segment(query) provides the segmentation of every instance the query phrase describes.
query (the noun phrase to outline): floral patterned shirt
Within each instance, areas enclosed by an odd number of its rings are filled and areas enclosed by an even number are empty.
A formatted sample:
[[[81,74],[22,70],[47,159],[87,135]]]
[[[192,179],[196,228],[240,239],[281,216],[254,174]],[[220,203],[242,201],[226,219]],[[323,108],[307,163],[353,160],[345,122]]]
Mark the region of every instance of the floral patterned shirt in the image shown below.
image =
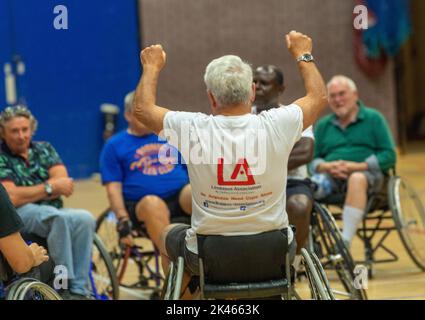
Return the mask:
[[[47,142],[31,142],[28,156],[28,160],[18,155],[13,154],[5,142],[2,142],[0,146],[0,181],[13,181],[16,186],[34,186],[43,183],[49,179],[49,169],[54,166],[63,164],[61,158],[51,144]],[[57,198],[52,200],[44,200],[37,202],[37,204],[50,205],[60,209],[63,205],[63,202],[61,198]]]

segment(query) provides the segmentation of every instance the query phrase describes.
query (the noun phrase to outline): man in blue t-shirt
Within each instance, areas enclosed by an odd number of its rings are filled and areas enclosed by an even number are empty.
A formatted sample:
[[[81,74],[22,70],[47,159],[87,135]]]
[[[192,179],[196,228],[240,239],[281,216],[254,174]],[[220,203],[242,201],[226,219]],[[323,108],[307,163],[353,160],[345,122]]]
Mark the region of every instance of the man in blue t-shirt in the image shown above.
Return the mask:
[[[109,139],[103,148],[100,159],[100,167],[102,178],[102,182],[106,187],[108,197],[112,211],[116,214],[118,221],[118,229],[122,242],[129,245],[133,243],[131,234],[132,226],[144,222],[150,238],[157,247],[160,242],[160,232],[165,226],[170,224],[170,217],[177,216],[186,216],[191,214],[191,190],[186,165],[182,164],[181,157],[177,150],[170,146],[138,121],[132,114],[132,103],[135,92],[130,92],[125,99],[125,117],[129,125],[127,129],[118,133]]]

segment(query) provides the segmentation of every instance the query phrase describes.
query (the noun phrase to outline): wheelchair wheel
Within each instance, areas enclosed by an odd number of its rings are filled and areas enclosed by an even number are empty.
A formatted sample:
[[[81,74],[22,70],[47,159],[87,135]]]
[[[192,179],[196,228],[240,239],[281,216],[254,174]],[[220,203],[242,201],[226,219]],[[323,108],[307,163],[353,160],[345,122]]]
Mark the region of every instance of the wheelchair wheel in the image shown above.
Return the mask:
[[[112,262],[111,258],[107,250],[98,236],[95,233],[94,238],[94,243],[92,255],[92,266],[90,274],[90,280],[92,288],[92,294],[96,299],[101,300],[106,300],[110,299],[117,300],[119,297],[119,285],[115,269]]]
[[[37,280],[29,278],[24,278],[15,282],[9,287],[7,297],[6,295],[6,300],[62,300],[61,296],[52,288],[46,284],[42,283]]]
[[[335,300],[335,298],[334,294],[331,289],[328,279],[321,263],[319,259],[315,253],[314,252],[310,252],[310,256],[320,277],[320,279],[323,284],[327,294],[329,298],[329,300]]]
[[[367,296],[365,290],[356,288],[354,284],[355,274],[354,275],[355,264],[349,250],[344,243],[339,229],[331,213],[324,207],[315,202],[312,218],[312,243],[313,251],[316,253],[325,269],[329,268],[334,269],[345,291],[334,291],[334,294],[341,299],[346,298],[358,300],[366,300]]]
[[[327,280],[323,280],[327,278],[326,277],[323,272],[321,272],[318,268],[317,261],[315,262],[308,251],[305,248],[301,249],[302,261],[304,265],[312,296],[313,300],[331,300],[333,296],[328,288],[326,284]]]
[[[388,187],[389,203],[397,229],[403,244],[414,263],[423,271],[425,271],[425,209],[420,199],[412,187],[400,178],[401,177],[391,177]]]
[[[97,220],[96,225],[96,232],[98,236],[102,241],[112,260],[114,266],[118,274],[124,258],[125,254],[120,245],[119,240],[119,236],[116,230],[117,220],[114,213],[108,209],[102,213]]]
[[[182,257],[179,257],[177,263],[170,262],[170,266],[164,284],[161,294],[161,300],[179,300],[181,292],[182,283],[184,268],[184,261]]]
[[[148,290],[152,291],[150,298],[155,300],[159,298],[162,285],[164,279],[159,270],[159,254],[153,250],[147,250],[141,246],[135,245],[131,247],[120,244],[119,236],[116,230],[116,226],[118,222],[113,212],[108,209],[101,214],[97,220],[96,232],[103,242],[111,257],[113,265],[116,271],[118,282],[121,286],[131,289],[135,289]],[[124,276],[130,261],[135,263],[132,264],[137,267],[138,271],[137,282],[130,284],[124,284]]]

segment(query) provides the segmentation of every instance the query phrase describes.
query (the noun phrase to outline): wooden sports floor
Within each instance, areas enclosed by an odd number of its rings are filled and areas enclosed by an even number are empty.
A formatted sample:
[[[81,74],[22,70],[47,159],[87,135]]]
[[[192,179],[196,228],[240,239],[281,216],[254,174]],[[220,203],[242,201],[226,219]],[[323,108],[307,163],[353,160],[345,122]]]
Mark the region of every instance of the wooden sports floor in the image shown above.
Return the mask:
[[[425,300],[425,272],[421,272],[410,259],[401,243],[397,232],[393,232],[386,241],[389,247],[399,255],[399,261],[374,265],[374,277],[368,281],[368,285],[367,294],[369,299],[394,299],[401,300],[406,299]],[[397,173],[413,186],[421,198],[423,203],[425,203],[425,144],[421,145],[413,145],[408,148],[406,155],[399,155],[398,162]],[[101,185],[98,177],[94,176],[91,180],[81,180],[76,182],[74,195],[69,199],[65,200],[65,206],[84,208],[90,211],[97,217],[108,205],[106,195],[104,189]],[[123,299],[147,299],[149,293],[138,291],[131,291],[127,289],[122,289],[120,293]],[[352,252],[355,260],[361,260],[364,258],[363,253],[363,247],[359,239],[355,239],[352,248]],[[307,294],[306,284],[300,283],[297,288],[302,296]],[[126,275],[130,281],[133,276],[134,278],[135,271],[130,269]],[[331,287],[339,285],[331,277],[330,281]]]

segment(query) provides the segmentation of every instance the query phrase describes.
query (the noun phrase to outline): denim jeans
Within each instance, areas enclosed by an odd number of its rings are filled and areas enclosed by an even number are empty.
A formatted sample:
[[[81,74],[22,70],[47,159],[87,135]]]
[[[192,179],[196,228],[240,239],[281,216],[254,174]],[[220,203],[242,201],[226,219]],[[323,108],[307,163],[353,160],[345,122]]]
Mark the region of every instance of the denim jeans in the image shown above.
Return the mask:
[[[22,219],[24,224],[23,232],[36,234],[38,236],[47,239],[48,251],[49,256],[56,264],[66,266],[69,283],[67,288],[73,293],[85,295],[89,294],[89,272],[91,261],[91,254],[93,243],[93,236],[95,228],[95,221],[93,215],[84,210],[64,208],[60,209],[46,205],[28,204],[18,208],[17,212]]]

